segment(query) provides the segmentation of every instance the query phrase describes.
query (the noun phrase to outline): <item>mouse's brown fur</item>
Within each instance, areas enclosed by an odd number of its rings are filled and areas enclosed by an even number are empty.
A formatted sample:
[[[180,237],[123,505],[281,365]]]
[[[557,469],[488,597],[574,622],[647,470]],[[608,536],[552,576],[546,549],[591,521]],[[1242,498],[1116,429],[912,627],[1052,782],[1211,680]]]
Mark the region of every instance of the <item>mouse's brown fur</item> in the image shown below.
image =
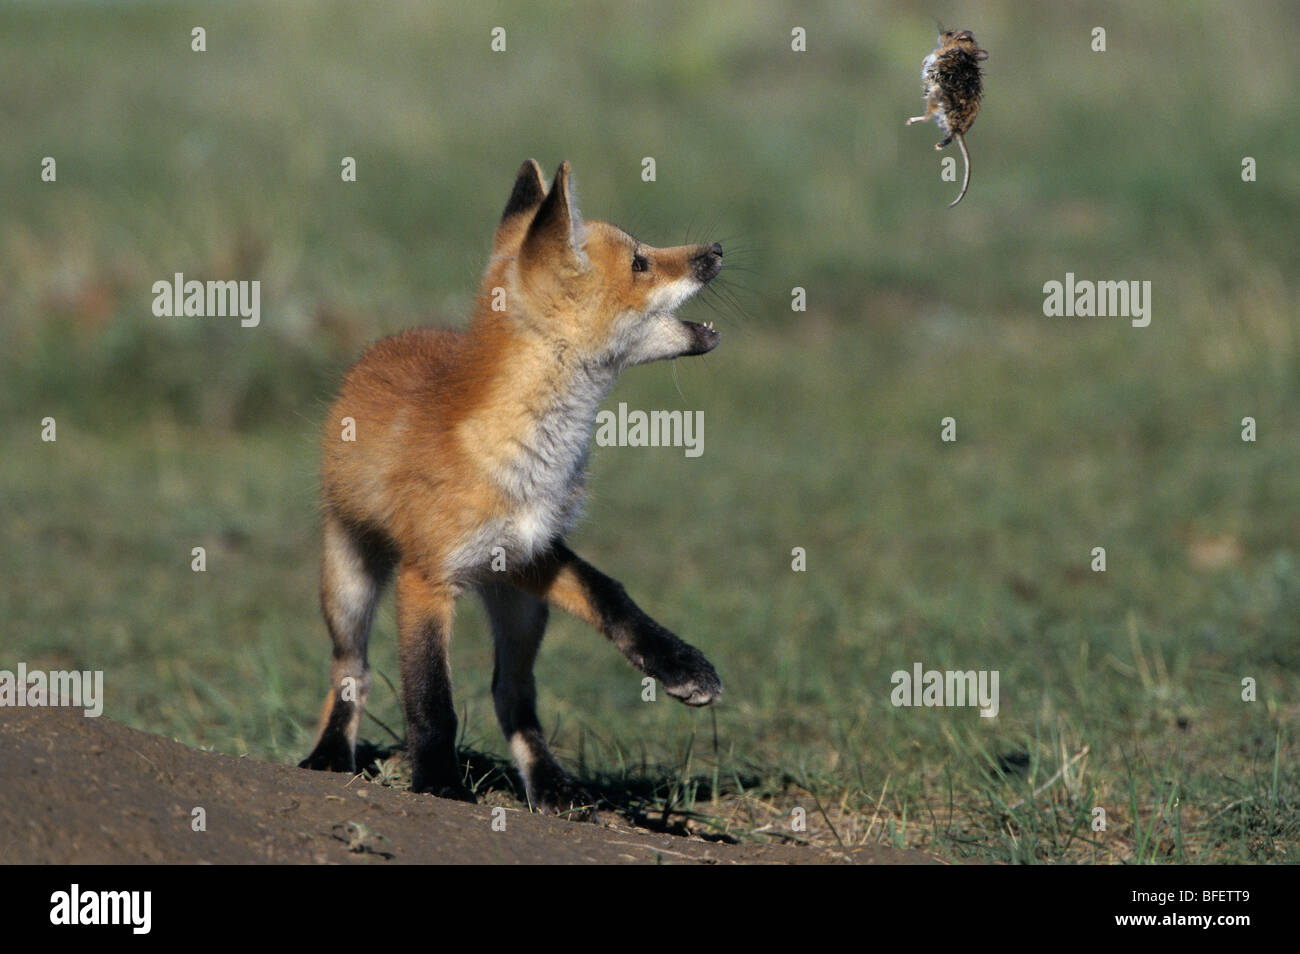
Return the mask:
[[[980,108],[982,93],[982,76],[979,63],[988,58],[988,52],[979,47],[970,31],[949,31],[939,33],[939,46],[923,60],[922,89],[927,108],[925,114],[907,119],[907,125],[922,122],[934,116],[945,137],[934,147],[941,150],[956,139],[963,154],[965,169],[961,193],[949,206],[955,206],[966,194],[970,176],[970,162],[964,139]]]

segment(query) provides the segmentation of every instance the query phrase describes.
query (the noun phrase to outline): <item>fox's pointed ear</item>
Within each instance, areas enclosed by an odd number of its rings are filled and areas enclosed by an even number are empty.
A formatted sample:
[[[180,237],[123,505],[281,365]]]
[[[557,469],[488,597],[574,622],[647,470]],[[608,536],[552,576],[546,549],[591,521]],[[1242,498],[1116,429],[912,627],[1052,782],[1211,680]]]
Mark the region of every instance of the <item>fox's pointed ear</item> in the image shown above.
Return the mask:
[[[523,163],[517,173],[514,185],[493,239],[493,254],[514,254],[518,249],[529,224],[546,195],[546,188],[540,167],[536,161],[530,158]]]
[[[573,202],[570,181],[570,167],[568,161],[561,163],[551,187],[531,221],[520,252],[521,258],[535,260],[545,256],[554,261],[569,259],[579,265],[582,261],[582,222]]]

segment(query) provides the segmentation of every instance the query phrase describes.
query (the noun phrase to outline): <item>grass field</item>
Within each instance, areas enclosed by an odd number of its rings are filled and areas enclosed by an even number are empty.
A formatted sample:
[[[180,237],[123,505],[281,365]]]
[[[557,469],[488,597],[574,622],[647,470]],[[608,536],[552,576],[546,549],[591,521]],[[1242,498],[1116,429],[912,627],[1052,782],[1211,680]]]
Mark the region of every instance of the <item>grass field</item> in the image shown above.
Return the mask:
[[[341,373],[369,339],[412,324],[461,322],[519,161],[572,162],[585,215],[615,221],[654,245],[717,239],[728,249],[720,286],[684,311],[724,333],[712,355],[629,371],[608,405],[704,411],[704,450],[597,448],[587,518],[570,543],[718,666],[727,694],[713,711],[641,701],[639,676],[594,632],[556,615],[538,666],[540,709],[560,755],[629,812],[666,826],[830,845],[883,841],[957,857],[1020,862],[1288,862],[1300,852],[1300,332],[1300,134],[1292,118],[1300,11],[1287,2],[910,6],[909,4],[676,4],[653,15],[589,2],[561,21],[528,4],[7,4],[0,8],[0,97],[6,122],[0,197],[0,667],[104,669],[109,718],[222,752],[293,763],[309,750],[328,671],[328,642],[317,606],[317,428]],[[975,169],[967,200],[948,211],[957,184],[939,180],[934,126],[903,128],[920,109],[919,64],[934,42],[934,17],[971,29],[988,50],[985,105],[968,139]],[[489,690],[491,659],[483,611],[462,601],[453,654],[462,730],[487,799],[509,797]],[[263,320],[154,318],[151,285],[173,276],[261,280]],[[1043,316],[1043,285],[1070,272],[1082,279],[1151,281],[1152,322]],[[890,674],[925,668],[999,671],[1001,712],[892,706]],[[402,732],[399,700],[379,679],[362,736],[387,747]],[[397,682],[392,606],[386,601],[371,644],[375,668]],[[357,182],[340,181],[341,157],[357,158]],[[807,29],[807,53],[790,51],[792,27]],[[190,51],[192,27],[207,28],[207,52]],[[193,546],[206,547],[207,572],[190,571]],[[506,52],[489,49],[493,26],[507,28]],[[40,441],[42,418],[56,418],[57,442]],[[44,156],[57,159],[57,182],[40,181]],[[1107,28],[1107,51],[1090,50],[1093,27]],[[807,312],[791,311],[792,288],[806,289]],[[644,156],[656,158],[657,182],[641,181]],[[958,440],[940,440],[940,419],[952,416]],[[806,548],[807,571],[791,571],[793,547]],[[1258,440],[1242,441],[1242,418],[1257,421]]]

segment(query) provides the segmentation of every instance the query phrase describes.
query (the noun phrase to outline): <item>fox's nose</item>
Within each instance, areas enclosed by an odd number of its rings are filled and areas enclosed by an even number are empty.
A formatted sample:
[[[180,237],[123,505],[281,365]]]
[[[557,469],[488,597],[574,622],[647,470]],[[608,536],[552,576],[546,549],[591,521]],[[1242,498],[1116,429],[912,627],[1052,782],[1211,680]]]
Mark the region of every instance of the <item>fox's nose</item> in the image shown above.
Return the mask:
[[[709,282],[720,272],[723,253],[723,249],[719,242],[706,246],[701,246],[697,252],[691,259],[692,270],[695,278],[702,282]]]

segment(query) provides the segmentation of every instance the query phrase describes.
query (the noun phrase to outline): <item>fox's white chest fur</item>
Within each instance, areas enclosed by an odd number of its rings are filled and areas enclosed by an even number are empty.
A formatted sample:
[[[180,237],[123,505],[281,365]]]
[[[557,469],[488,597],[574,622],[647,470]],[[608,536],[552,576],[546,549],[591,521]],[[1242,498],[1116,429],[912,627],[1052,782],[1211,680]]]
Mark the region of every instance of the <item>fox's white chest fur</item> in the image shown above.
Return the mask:
[[[483,439],[499,442],[492,450],[487,475],[504,504],[503,511],[482,526],[453,552],[451,562],[457,574],[475,574],[491,567],[494,559],[503,557],[509,570],[529,562],[559,537],[570,531],[579,519],[585,497],[586,466],[597,410],[613,384],[614,372],[575,370],[565,387],[538,395],[519,415],[517,424],[501,435],[482,435]]]

